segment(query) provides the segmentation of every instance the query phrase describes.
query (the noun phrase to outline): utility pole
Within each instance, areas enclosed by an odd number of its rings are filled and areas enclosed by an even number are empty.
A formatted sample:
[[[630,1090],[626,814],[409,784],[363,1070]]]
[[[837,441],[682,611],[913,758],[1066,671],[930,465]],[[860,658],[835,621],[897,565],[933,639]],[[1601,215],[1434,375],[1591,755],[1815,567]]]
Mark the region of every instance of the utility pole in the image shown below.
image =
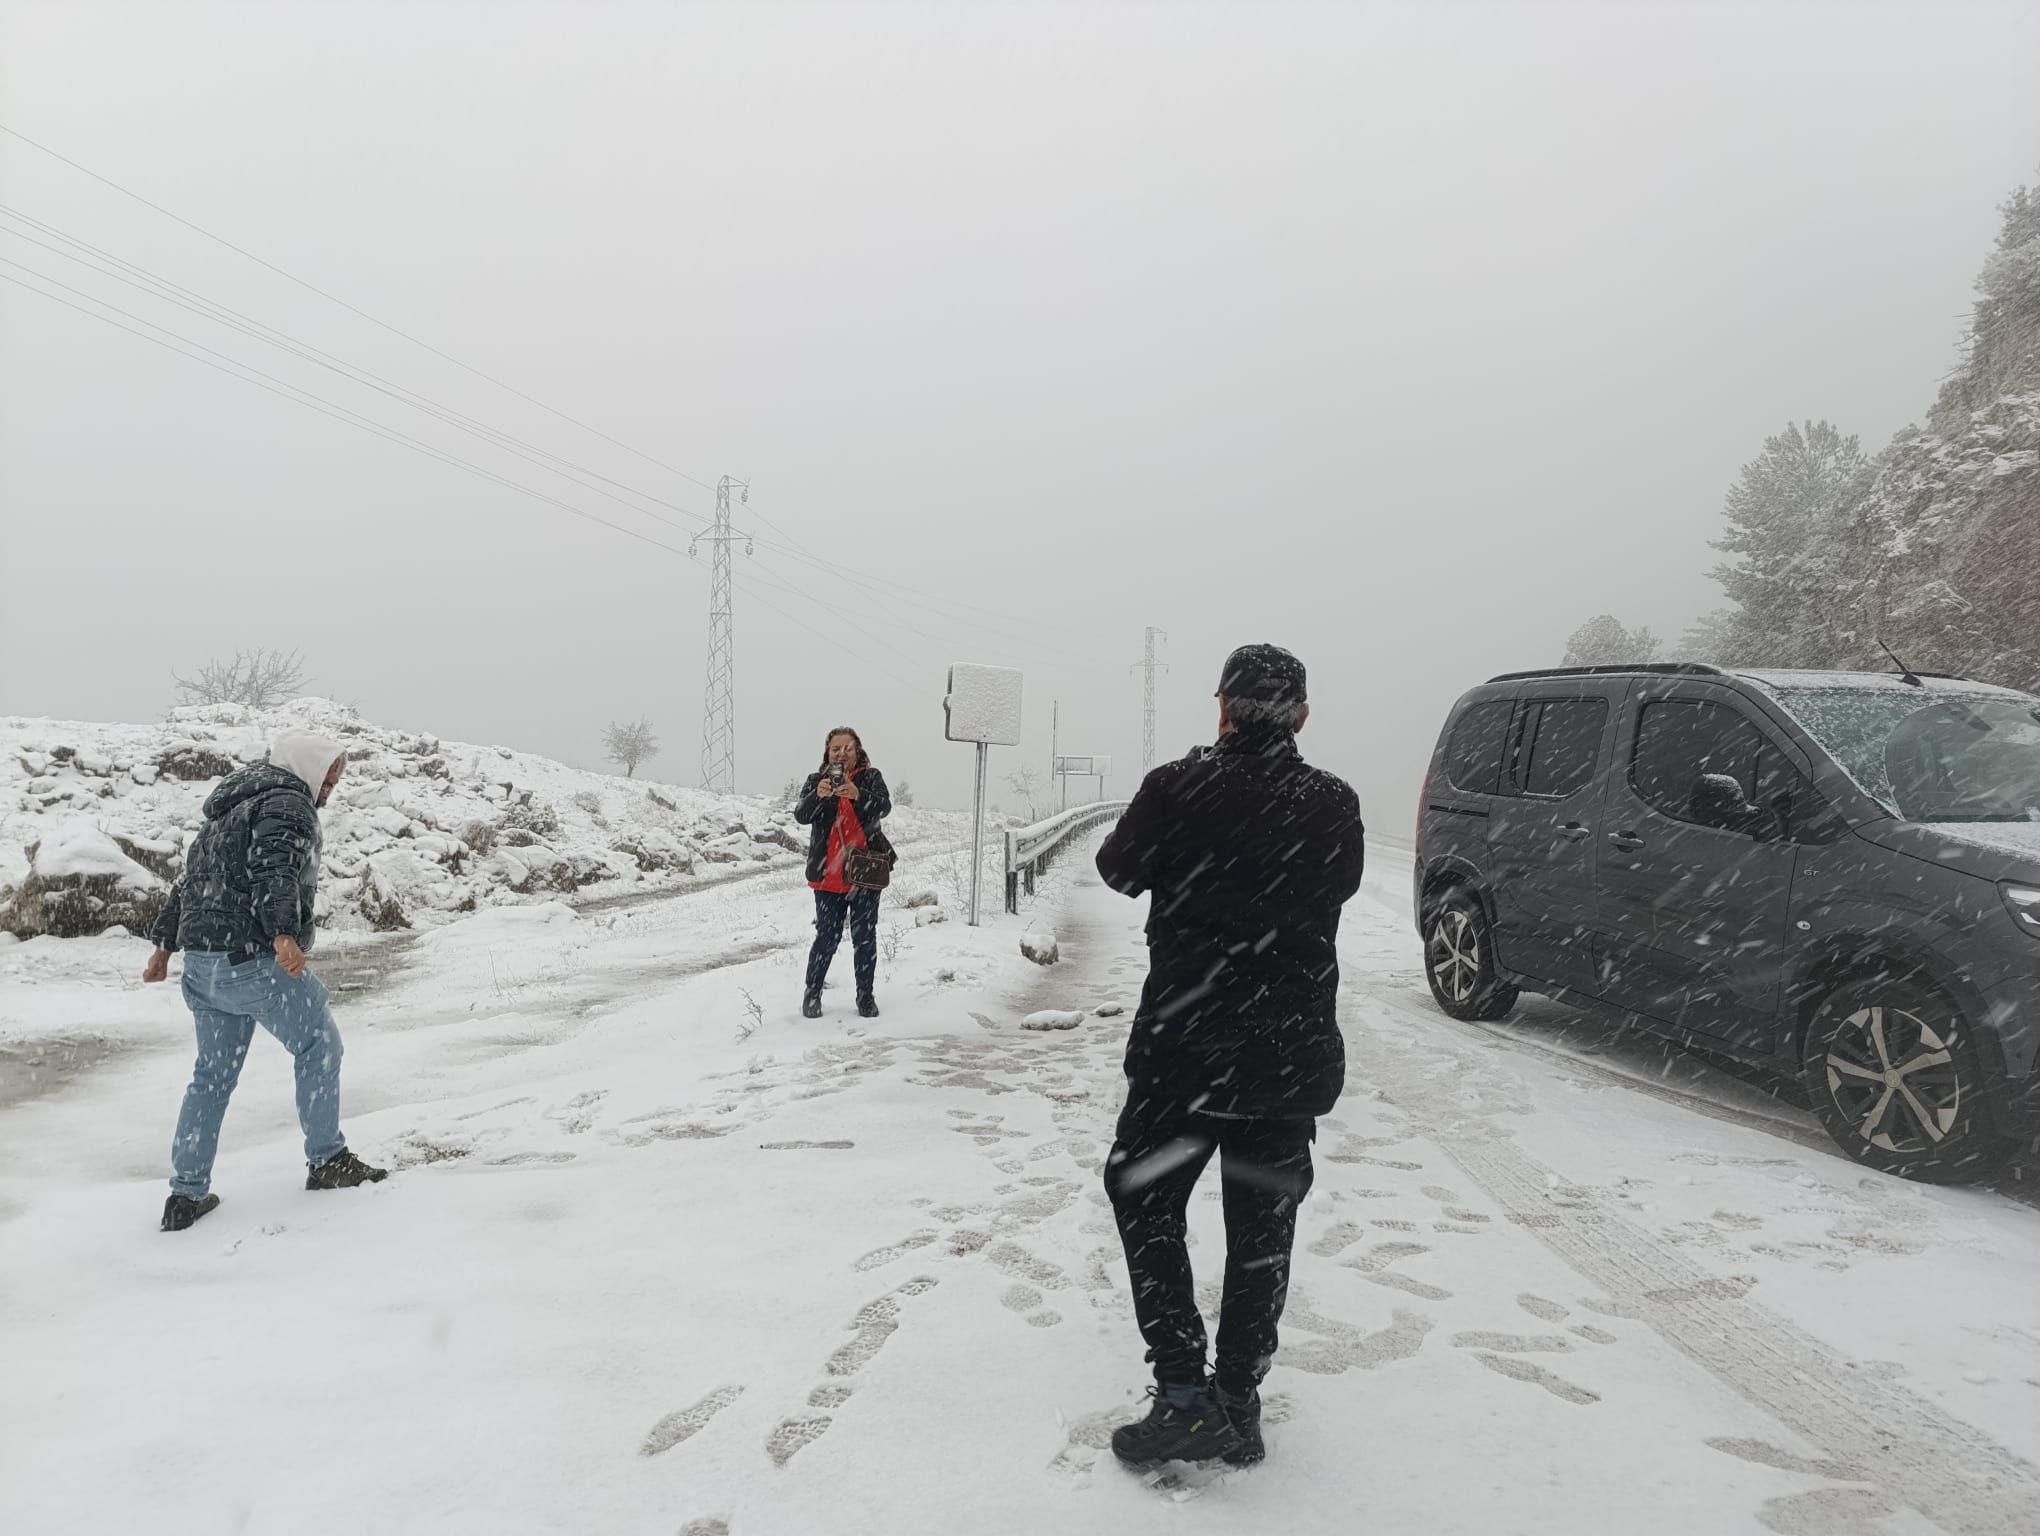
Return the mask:
[[[1157,660],[1155,652],[1156,637],[1167,639],[1166,633],[1151,625],[1145,628],[1145,657],[1131,669],[1144,674],[1144,700],[1143,773],[1154,768],[1156,752],[1156,726],[1155,677],[1157,669],[1167,671],[1167,665]]]
[[[725,475],[718,483],[715,519],[712,529],[691,539],[688,553],[692,556],[703,539],[711,544],[711,582],[706,686],[701,757],[702,784],[707,790],[734,793],[735,743],[731,545],[736,538],[731,525],[731,489],[739,490],[741,501],[748,503],[748,484]],[[752,554],[752,542],[745,537],[745,553]]]

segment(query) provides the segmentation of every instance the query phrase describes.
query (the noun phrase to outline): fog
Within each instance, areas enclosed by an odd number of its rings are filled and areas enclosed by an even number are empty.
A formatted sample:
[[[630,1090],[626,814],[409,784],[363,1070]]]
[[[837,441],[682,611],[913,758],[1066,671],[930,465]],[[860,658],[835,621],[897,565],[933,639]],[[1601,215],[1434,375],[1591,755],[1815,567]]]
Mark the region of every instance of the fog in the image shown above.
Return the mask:
[[[2040,8],[1864,5],[1148,6],[104,5],[0,5],[0,122],[445,354],[439,357],[26,144],[0,135],[0,203],[591,472],[631,508],[315,366],[32,245],[6,220],[0,272],[92,308],[73,288],[619,527],[605,527],[263,390],[8,282],[0,296],[0,713],[147,720],[172,704],[172,674],[244,645],[301,649],[315,687],[384,722],[596,764],[605,722],[649,715],[666,743],[651,777],[697,782],[709,559],[684,553],[724,474],[749,481],[735,594],[738,788],[767,793],[815,763],[828,726],[857,724],[876,760],[930,803],[964,803],[972,754],[940,739],[945,665],[977,660],[1026,670],[1028,740],[992,768],[1047,767],[1052,700],[1064,752],[1112,753],[1125,794],[1140,763],[1143,626],[1165,629],[1157,729],[1163,757],[1211,736],[1219,661],[1243,640],[1289,645],[1312,669],[1306,754],[1354,780],[1375,828],[1407,833],[1422,762],[1451,699],[1492,672],[1556,662],[1571,629],[1602,610],[1672,635],[1715,602],[1708,545],[1735,470],[1791,418],[1828,417],[1875,448],[1923,411],[1953,352],[2001,199],[2040,164],[2032,81]]]

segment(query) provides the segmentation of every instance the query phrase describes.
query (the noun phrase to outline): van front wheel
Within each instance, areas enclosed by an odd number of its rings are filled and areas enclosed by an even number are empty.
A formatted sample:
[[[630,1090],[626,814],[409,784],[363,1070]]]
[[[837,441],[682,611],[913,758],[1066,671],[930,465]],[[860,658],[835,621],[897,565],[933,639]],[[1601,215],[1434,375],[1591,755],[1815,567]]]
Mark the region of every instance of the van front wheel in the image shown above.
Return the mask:
[[[1843,985],[1824,1000],[1807,1034],[1803,1071],[1805,1088],[1828,1133],[1851,1158],[1876,1170],[1924,1182],[1945,1183],[1980,1177],[1994,1168],[2002,1151],[1990,1134],[1976,1059],[1962,1010],[1936,989],[1903,977],[1881,977]]]
[[[1514,1007],[1520,991],[1501,979],[1496,969],[1492,931],[1485,911],[1478,899],[1465,890],[1455,890],[1438,903],[1429,915],[1423,934],[1426,977],[1438,1006],[1451,1017],[1469,1022],[1499,1020]]]

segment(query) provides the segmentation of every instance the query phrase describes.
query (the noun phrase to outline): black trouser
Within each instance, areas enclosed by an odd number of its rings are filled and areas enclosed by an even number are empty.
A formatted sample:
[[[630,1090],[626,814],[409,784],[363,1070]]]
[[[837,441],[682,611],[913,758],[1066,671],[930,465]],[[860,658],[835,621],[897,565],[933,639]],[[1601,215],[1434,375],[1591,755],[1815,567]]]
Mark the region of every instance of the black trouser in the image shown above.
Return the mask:
[[[881,893],[874,889],[856,888],[846,894],[816,890],[816,937],[810,953],[806,974],[806,990],[811,993],[820,991],[842,938],[846,917],[851,933],[855,979],[858,997],[870,996],[874,988],[877,959],[877,918]]]
[[[1128,1261],[1137,1318],[1157,1380],[1167,1385],[1202,1381],[1207,1338],[1196,1301],[1186,1239],[1186,1207],[1194,1186],[1215,1151],[1219,1152],[1227,1253],[1214,1374],[1220,1385],[1239,1393],[1259,1384],[1278,1346],[1277,1326],[1286,1298],[1298,1206],[1311,1188],[1314,1119],[1220,1119],[1130,1100],[1121,1117],[1104,1178]]]

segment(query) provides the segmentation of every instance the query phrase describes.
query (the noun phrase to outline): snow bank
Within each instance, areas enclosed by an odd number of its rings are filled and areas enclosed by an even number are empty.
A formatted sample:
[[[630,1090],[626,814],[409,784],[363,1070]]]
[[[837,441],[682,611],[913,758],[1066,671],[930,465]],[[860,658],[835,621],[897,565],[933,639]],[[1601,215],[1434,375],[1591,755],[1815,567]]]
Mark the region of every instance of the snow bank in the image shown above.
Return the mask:
[[[706,866],[769,867],[799,863],[807,835],[776,802],[616,778],[507,748],[446,741],[430,734],[386,729],[331,701],[306,697],[269,712],[222,705],[180,709],[156,724],[91,723],[17,717],[0,719],[0,927],[19,935],[96,933],[116,923],[145,933],[201,824],[203,801],[225,774],[265,758],[267,741],[282,728],[313,728],[346,744],[348,768],[322,816],[324,865],[318,914],[322,927],[366,929],[422,928],[489,907],[687,882]],[[904,808],[888,824],[896,835],[914,836],[927,814]],[[52,923],[57,892],[64,893],[62,922]]]

